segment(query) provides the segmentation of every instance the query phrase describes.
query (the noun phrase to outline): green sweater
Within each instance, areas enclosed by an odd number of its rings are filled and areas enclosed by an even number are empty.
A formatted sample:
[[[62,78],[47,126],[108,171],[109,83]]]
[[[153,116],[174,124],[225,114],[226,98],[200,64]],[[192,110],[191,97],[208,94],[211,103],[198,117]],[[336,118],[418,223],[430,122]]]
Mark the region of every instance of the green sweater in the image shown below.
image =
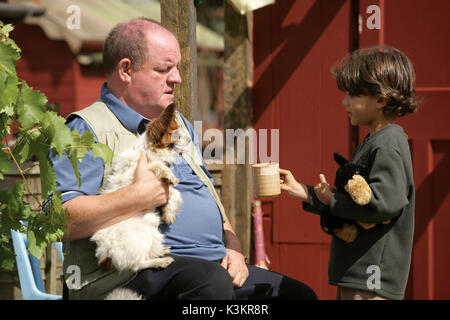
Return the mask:
[[[392,124],[366,137],[353,153],[352,162],[364,165],[370,169],[369,182],[372,192],[371,202],[365,206],[360,206],[353,202],[348,194],[335,194],[330,205],[332,215],[369,223],[379,223],[369,231],[359,227],[357,238],[349,244],[333,236],[331,242],[328,275],[330,284],[339,286],[372,291],[381,296],[391,299],[403,299],[410,267],[414,227],[414,212],[415,192],[411,156],[407,136],[399,125]],[[304,210],[318,214],[324,206],[316,197],[312,186],[308,186],[310,203],[303,203]],[[380,222],[390,219],[391,223],[385,225]]]

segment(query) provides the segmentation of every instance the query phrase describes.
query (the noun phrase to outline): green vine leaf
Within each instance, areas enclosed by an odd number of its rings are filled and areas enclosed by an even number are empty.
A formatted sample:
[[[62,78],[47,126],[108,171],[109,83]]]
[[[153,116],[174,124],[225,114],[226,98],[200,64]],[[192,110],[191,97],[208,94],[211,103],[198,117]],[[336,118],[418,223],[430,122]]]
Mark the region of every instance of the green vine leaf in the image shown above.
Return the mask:
[[[65,125],[65,119],[59,116],[53,112],[47,111],[42,119],[42,131],[51,142],[50,147],[55,149],[56,153],[60,156],[62,155],[66,146],[74,144],[74,140],[71,133],[70,129]]]
[[[0,179],[3,179],[4,177],[3,173],[9,173],[11,170],[11,161],[9,157],[5,152],[1,151],[0,152]]]
[[[13,155],[19,163],[23,163],[29,159],[35,154],[39,152],[39,145],[38,141],[40,141],[40,137],[41,133],[37,130],[30,130],[24,131],[16,134],[17,140],[13,151]],[[45,144],[44,147],[45,149]]]
[[[31,210],[28,203],[24,202],[23,198],[25,190],[24,183],[21,181],[16,181],[12,191],[2,190],[0,192],[0,201],[3,205],[1,219],[1,224],[2,228],[8,229],[21,230],[23,229],[22,222],[27,220],[32,214]]]
[[[13,251],[9,248],[7,246],[9,239],[5,235],[1,234],[0,235],[0,268],[2,268],[8,270],[12,270],[14,266],[15,258]]]
[[[40,257],[45,249],[46,245],[53,242],[61,241],[62,238],[67,228],[66,219],[67,211],[62,209],[61,192],[55,192],[52,197],[49,205],[45,207],[45,212],[41,212],[35,216],[33,218],[29,223],[27,233],[29,244],[29,251],[36,257]]]
[[[77,131],[72,131],[65,125],[65,119],[54,112],[46,109],[47,97],[42,93],[28,86],[26,82],[18,78],[15,68],[21,51],[9,36],[14,27],[0,21],[0,179],[5,179],[5,174],[11,172],[14,165],[19,177],[12,187],[7,190],[0,190],[0,268],[12,269],[14,265],[14,254],[9,245],[9,233],[10,229],[27,233],[30,253],[39,258],[49,243],[61,240],[67,229],[67,217],[69,213],[62,206],[61,192],[56,191],[56,177],[50,155],[67,156],[72,164],[79,185],[81,185],[80,174],[78,170],[78,163],[82,161],[87,152],[92,150],[94,157],[101,157],[107,162],[111,161],[112,151],[105,145],[95,142],[93,134],[86,130],[81,136]],[[41,197],[36,195],[36,190],[31,190],[27,172],[36,162],[37,158],[40,170]],[[31,211],[30,200],[32,200],[38,211]],[[33,162],[24,169],[23,163]]]
[[[19,52],[14,48],[10,45],[10,42],[4,41],[0,41],[0,69],[5,71],[10,75],[15,75],[16,73],[15,68],[17,60],[19,60],[20,56]]]
[[[113,153],[109,147],[103,144],[95,143],[92,147],[94,159],[96,157],[102,157],[105,162],[106,163],[110,163],[113,157]]]
[[[24,129],[28,129],[32,128],[35,124],[43,119],[45,107],[47,100],[44,94],[29,87],[26,83],[22,82],[22,87],[21,94],[17,106],[17,110],[18,120],[21,124]]]
[[[0,113],[6,113],[6,115],[11,116],[14,114],[14,104],[16,103],[19,92],[18,83],[18,79],[14,76],[9,76],[6,72],[2,71],[0,73]]]
[[[56,175],[52,168],[52,164],[46,153],[41,152],[38,156],[40,169],[41,180],[42,198],[47,199],[50,195],[52,190],[56,189]]]

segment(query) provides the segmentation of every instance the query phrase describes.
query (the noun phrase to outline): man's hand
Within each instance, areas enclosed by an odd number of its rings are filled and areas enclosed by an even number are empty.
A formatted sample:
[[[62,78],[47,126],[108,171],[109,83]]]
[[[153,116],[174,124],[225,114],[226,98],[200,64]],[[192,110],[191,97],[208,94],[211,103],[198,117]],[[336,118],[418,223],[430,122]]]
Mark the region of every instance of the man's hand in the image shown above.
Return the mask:
[[[326,205],[330,205],[331,203],[331,199],[333,198],[334,194],[326,180],[325,176],[322,174],[319,175],[320,181],[314,188],[315,193],[317,197],[322,203]]]
[[[229,273],[233,281],[234,287],[242,287],[248,277],[249,273],[241,247],[240,242],[238,238],[235,234],[228,220],[224,224],[225,232],[226,244],[225,242],[226,250],[226,255],[221,259],[221,264]]]
[[[143,209],[149,209],[156,208],[163,205],[167,203],[169,191],[169,187],[168,183],[157,178],[155,174],[151,171],[147,169],[147,159],[145,153],[141,151],[141,155],[136,169],[135,174],[133,185],[135,189],[137,195],[136,199],[142,202]]]
[[[234,287],[242,287],[246,280],[249,274],[247,266],[245,262],[244,256],[240,253],[232,249],[226,248],[226,256],[222,259],[221,264],[229,273],[233,281]]]
[[[168,195],[168,184],[157,178],[154,173],[147,169],[147,159],[144,152],[142,153],[137,166],[133,184],[108,194],[92,195],[85,195],[74,198],[64,203],[63,208],[67,209],[70,213],[68,220],[68,231],[65,236],[65,241],[80,239],[92,236],[97,231],[129,218],[141,211],[155,208],[167,203]]]
[[[308,191],[306,186],[298,182],[297,181],[289,170],[281,169],[280,167],[279,171],[280,175],[280,187],[281,191],[290,195],[296,197],[305,202],[309,202],[309,196]]]

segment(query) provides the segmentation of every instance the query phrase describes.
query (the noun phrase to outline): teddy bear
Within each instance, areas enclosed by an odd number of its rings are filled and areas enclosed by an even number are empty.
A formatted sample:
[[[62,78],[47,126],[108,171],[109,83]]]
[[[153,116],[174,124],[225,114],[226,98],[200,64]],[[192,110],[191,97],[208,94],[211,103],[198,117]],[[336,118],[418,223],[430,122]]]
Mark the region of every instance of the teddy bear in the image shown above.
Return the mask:
[[[370,187],[366,180],[369,173],[366,167],[349,161],[345,157],[338,153],[334,153],[334,159],[339,166],[338,170],[336,172],[335,183],[336,190],[332,190],[341,193],[348,193],[354,202],[361,206],[367,205],[370,201],[372,194],[371,188]],[[347,243],[354,241],[358,232],[358,225],[366,230],[373,228],[377,224],[373,223],[366,223],[344,218],[332,216],[329,205],[322,210],[320,217],[320,223],[323,230],[327,233],[333,235]],[[386,224],[390,223],[390,220],[381,223]]]

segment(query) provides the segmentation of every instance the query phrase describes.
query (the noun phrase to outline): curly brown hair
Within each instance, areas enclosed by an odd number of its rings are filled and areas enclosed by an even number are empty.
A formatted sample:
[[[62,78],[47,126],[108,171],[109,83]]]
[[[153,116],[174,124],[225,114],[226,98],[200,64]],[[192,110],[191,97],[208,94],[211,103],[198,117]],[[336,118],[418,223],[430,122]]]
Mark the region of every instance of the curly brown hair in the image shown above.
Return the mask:
[[[387,103],[383,110],[386,116],[401,117],[409,113],[413,113],[417,112],[418,106],[415,89],[415,74],[413,66],[409,58],[402,52],[398,49],[386,46],[376,46],[357,50],[347,56],[336,65],[331,71],[336,78],[339,90],[346,92],[353,96],[367,95],[378,98],[378,101]]]

